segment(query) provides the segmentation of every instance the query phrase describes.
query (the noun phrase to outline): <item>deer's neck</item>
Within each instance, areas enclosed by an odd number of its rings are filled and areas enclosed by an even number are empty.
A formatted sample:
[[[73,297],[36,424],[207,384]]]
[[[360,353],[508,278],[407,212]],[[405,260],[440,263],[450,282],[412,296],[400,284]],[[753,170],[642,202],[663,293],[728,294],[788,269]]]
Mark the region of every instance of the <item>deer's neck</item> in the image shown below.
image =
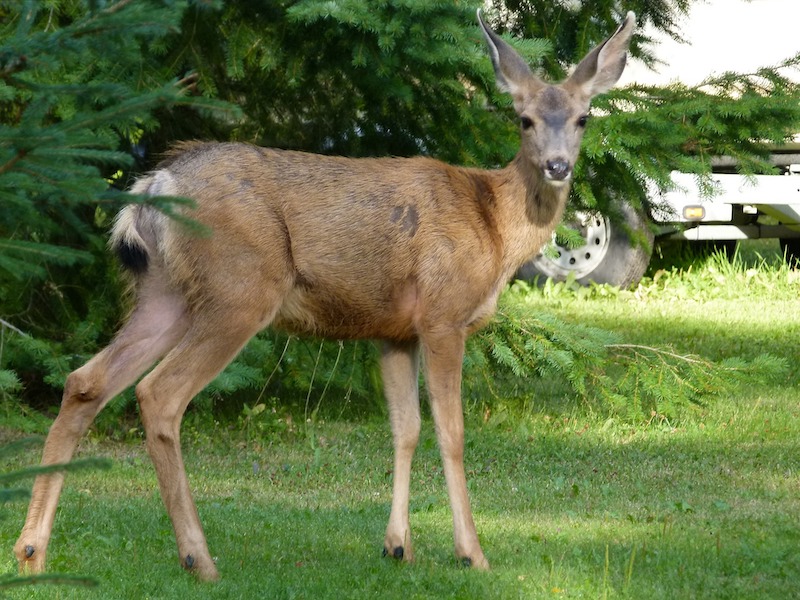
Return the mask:
[[[534,256],[550,238],[554,229],[562,217],[569,193],[569,184],[557,187],[546,182],[538,168],[530,164],[520,152],[506,168],[492,172],[491,183],[496,200],[496,218],[499,232],[503,240],[504,252],[503,264],[509,276],[525,262]]]

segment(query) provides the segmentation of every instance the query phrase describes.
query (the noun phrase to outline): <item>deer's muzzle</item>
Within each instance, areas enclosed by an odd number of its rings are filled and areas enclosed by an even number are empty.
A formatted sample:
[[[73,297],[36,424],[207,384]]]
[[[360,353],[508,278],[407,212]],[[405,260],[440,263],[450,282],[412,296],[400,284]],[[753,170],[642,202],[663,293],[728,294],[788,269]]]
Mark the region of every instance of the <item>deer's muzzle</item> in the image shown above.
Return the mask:
[[[571,176],[572,170],[569,162],[563,159],[555,159],[546,161],[544,172],[546,178],[551,182],[564,182]]]

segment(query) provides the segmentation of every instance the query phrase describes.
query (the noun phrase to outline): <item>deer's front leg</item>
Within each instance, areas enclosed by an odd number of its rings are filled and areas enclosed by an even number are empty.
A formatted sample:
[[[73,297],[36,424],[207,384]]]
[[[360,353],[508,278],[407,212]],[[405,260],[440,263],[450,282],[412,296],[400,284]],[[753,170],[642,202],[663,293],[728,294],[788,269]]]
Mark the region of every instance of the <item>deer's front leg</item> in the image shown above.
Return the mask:
[[[453,516],[455,549],[456,555],[466,566],[487,570],[489,566],[479,543],[469,503],[463,462],[464,440],[464,428],[461,398],[461,376],[466,332],[456,330],[423,339],[426,377],[435,424]]]
[[[384,555],[408,561],[413,560],[409,518],[409,498],[410,476],[412,460],[418,441],[420,430],[420,413],[418,387],[418,374],[419,366],[417,342],[398,344],[387,342],[382,351],[381,364],[384,388],[389,409],[394,443],[394,461],[392,507],[384,541]]]

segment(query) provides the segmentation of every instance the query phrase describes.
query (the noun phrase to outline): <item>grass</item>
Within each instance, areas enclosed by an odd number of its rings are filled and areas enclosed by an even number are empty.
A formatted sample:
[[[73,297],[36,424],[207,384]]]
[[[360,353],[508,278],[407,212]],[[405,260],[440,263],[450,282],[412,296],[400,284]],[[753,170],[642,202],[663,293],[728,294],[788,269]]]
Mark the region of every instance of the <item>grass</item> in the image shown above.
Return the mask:
[[[630,423],[599,407],[548,395],[553,388],[532,382],[528,398],[511,400],[490,413],[475,407],[467,414],[466,465],[476,525],[493,571],[478,573],[458,568],[452,552],[452,525],[439,456],[430,421],[426,421],[414,465],[411,512],[416,564],[407,565],[379,557],[390,502],[391,436],[381,415],[319,415],[313,426],[291,425],[288,415],[277,413],[285,424],[275,436],[253,434],[210,419],[190,418],[184,428],[185,456],[195,498],[223,579],[217,585],[200,584],[179,569],[171,528],[158,495],[154,472],[137,435],[122,443],[92,434],[82,443],[80,455],[112,457],[112,469],[69,474],[49,548],[52,571],[92,575],[100,583],[95,589],[45,586],[10,592],[9,597],[60,598],[368,598],[380,596],[418,598],[800,598],[800,401],[798,364],[793,363],[783,379],[770,386],[745,385],[729,396],[715,398],[675,423],[656,418],[647,423]],[[734,355],[752,357],[765,352],[793,358],[800,332],[797,274],[783,267],[774,245],[752,244],[730,264],[717,258],[688,269],[654,273],[634,292],[552,286],[534,294],[533,308],[557,314],[560,318],[619,331],[627,342],[665,346],[719,360]],[[0,573],[15,569],[10,551],[24,519],[24,504],[4,505],[0,529]],[[38,456],[5,457],[0,470],[5,471],[38,461]],[[0,435],[13,440],[23,434],[7,427]]]

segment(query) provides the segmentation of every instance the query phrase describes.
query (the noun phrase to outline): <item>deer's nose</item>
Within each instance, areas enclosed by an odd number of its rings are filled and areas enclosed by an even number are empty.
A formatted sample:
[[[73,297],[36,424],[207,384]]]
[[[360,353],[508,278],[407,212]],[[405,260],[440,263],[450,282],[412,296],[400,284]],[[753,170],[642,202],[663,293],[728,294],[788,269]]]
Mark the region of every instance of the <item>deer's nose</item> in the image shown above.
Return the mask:
[[[553,160],[547,160],[546,165],[545,174],[548,179],[556,181],[562,181],[569,177],[571,170],[569,162],[563,159],[555,159]]]

